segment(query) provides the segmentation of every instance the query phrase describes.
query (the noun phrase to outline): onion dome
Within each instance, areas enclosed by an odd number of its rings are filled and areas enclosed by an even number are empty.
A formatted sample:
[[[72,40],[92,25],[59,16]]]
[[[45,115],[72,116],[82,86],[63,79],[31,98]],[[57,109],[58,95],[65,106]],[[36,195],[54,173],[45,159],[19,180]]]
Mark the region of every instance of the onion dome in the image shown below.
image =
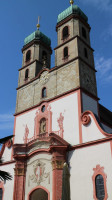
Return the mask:
[[[49,38],[41,32],[39,31],[41,30],[37,30],[25,38],[24,43],[24,45],[26,45],[32,41],[34,40],[43,42],[44,43],[48,46],[50,47],[51,46],[51,42],[50,38]]]
[[[77,5],[72,5],[69,7],[61,13],[58,15],[57,23],[58,23],[65,19],[69,16],[73,14],[78,16],[82,18],[85,22],[88,22],[88,18],[83,12]]]

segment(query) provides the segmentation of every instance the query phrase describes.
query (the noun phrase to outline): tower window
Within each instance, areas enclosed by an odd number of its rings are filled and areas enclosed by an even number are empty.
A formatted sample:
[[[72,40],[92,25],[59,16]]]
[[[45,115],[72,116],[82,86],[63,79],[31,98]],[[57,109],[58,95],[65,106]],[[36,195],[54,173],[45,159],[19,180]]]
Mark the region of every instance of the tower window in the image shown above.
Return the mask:
[[[26,54],[26,62],[28,62],[30,60],[31,56],[31,50],[28,50]]]
[[[25,74],[25,80],[29,79],[28,78],[29,73],[29,69],[26,69]]]
[[[63,39],[67,38],[69,34],[68,30],[68,26],[65,26],[63,29],[62,35],[63,33]]]
[[[96,192],[96,196],[98,200],[104,200],[105,196],[104,184],[104,180],[102,175],[100,174],[98,174],[95,179]]]
[[[84,55],[87,59],[88,57],[88,53],[86,48],[84,48]]]
[[[68,56],[68,47],[65,47],[64,50],[64,58],[67,58]]]
[[[42,60],[47,60],[47,55],[46,51],[43,51],[42,54]]]
[[[86,39],[87,38],[86,31],[84,27],[82,27],[82,36]]]
[[[2,200],[3,196],[3,190],[4,189],[0,188],[0,200]]]
[[[42,90],[42,98],[45,98],[46,96],[46,88],[45,86]]]

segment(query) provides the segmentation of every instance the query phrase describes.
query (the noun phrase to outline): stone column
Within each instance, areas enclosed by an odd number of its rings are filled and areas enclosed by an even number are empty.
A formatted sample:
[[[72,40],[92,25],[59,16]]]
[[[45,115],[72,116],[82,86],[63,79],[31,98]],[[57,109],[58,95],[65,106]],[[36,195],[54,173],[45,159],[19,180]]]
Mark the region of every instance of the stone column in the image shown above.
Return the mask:
[[[14,188],[14,200],[24,200],[25,186],[25,177],[26,167],[26,163],[22,161],[16,161],[16,165],[14,171],[15,171],[15,175]]]
[[[53,178],[53,188],[52,192],[53,190],[53,195],[52,199],[55,200],[61,200],[62,192],[62,180],[63,166],[65,161],[65,157],[64,153],[63,156],[61,151],[61,153],[56,151],[54,153],[53,151],[52,158],[52,162]]]

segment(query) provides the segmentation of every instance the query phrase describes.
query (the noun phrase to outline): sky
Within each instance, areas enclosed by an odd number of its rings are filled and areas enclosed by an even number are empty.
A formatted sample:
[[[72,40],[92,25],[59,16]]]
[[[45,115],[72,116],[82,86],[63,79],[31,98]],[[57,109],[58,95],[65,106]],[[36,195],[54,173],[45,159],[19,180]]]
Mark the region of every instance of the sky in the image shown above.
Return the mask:
[[[18,83],[18,69],[22,67],[22,54],[21,50],[24,44],[24,39],[29,35],[36,30],[36,27],[38,16],[41,16],[40,25],[41,25],[40,30],[46,35],[51,38],[52,46],[53,50],[57,45],[57,34],[55,29],[58,15],[67,8],[69,7],[69,0],[45,0],[41,1],[37,0],[0,0],[0,59],[1,57],[0,64],[0,137],[4,137],[13,133],[14,119],[13,114],[15,113],[16,99],[16,90]],[[112,0],[76,0],[74,4],[78,5],[82,10],[88,17],[88,22],[91,27],[91,45],[94,50],[95,67],[98,72],[96,74],[97,80],[97,84],[98,96],[101,100],[99,102],[107,108],[112,111]],[[52,62],[51,67],[55,66],[54,61],[54,51],[52,57]]]

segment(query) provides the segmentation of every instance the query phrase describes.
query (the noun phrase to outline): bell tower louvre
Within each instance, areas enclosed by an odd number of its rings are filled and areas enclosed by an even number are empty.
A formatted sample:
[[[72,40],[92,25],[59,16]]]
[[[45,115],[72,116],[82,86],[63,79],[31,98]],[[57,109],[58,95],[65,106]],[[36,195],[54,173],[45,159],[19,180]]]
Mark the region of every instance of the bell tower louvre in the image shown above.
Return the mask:
[[[54,50],[55,52],[55,66],[51,68],[51,56],[52,52],[51,43],[51,39],[41,32],[39,22],[37,25],[37,30],[25,38],[22,50],[23,55],[22,66],[19,70],[19,77],[18,82],[16,106],[14,126],[14,138],[3,145],[0,154],[1,158],[5,158],[0,166],[0,170],[4,169],[12,175],[12,180],[6,182],[0,181],[0,200],[73,200],[93,200],[101,199],[103,200],[112,199],[112,194],[111,190],[112,186],[111,174],[112,158],[112,112],[99,104],[99,99],[97,93],[96,74],[93,51],[90,41],[90,26],[88,22],[88,18],[80,8],[71,0],[68,8],[58,15],[56,27],[57,37],[57,45]]]

